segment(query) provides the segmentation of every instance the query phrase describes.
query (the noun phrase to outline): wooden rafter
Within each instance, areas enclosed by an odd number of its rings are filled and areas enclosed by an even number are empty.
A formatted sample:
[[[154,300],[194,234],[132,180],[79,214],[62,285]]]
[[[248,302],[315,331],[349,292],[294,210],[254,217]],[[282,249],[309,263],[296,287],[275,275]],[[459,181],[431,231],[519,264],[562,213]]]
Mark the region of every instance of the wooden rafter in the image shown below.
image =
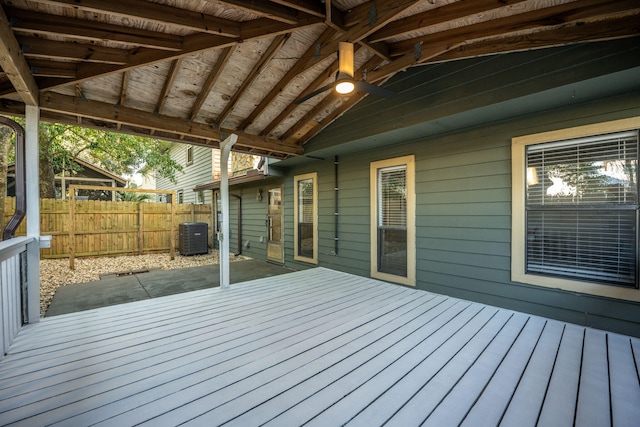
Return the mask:
[[[25,103],[29,105],[38,105],[38,98],[39,90],[28,64],[14,35],[11,30],[8,18],[0,6],[0,66],[17,92]]]
[[[223,48],[236,45],[239,41],[216,35],[198,33],[182,38],[182,49],[178,51],[160,51],[156,49],[140,48],[131,53],[129,62],[125,65],[109,65],[85,63],[79,65],[77,69],[77,77],[72,81],[61,81],[57,79],[49,80],[45,79],[39,82],[41,90],[52,89],[87,80],[122,72],[126,70],[175,59],[203,51]],[[313,17],[303,20],[294,26],[277,22],[270,25],[261,25],[251,21],[243,25],[246,30],[242,30],[244,37],[242,41],[247,41],[282,34],[317,24],[319,18]],[[0,93],[0,97],[8,95],[7,93]]]
[[[395,21],[378,30],[369,37],[369,41],[374,43],[383,41],[393,38],[400,37],[427,27],[444,23],[455,19],[460,16],[471,16],[485,13],[495,9],[522,2],[527,0],[475,0],[472,2],[457,2],[446,4],[442,6]]]
[[[259,60],[233,96],[217,119],[217,123],[222,126],[248,87],[252,85],[255,80],[259,77],[266,64],[270,61],[292,35],[288,33],[286,34],[276,36],[275,38],[267,49],[261,56]]]
[[[638,23],[640,19],[640,12],[637,14],[604,21],[599,21],[578,25],[547,29],[524,36],[520,35],[482,40],[466,43],[424,61],[423,63],[447,61],[522,50],[551,47],[580,42],[608,40],[640,36],[640,27]]]
[[[59,60],[71,62],[89,62],[105,64],[126,64],[129,57],[129,51],[124,49],[109,48],[93,45],[81,44],[77,43],[73,44],[33,37],[19,36],[18,41],[26,58],[32,58],[48,60]]]
[[[299,60],[287,72],[279,81],[277,85],[262,99],[260,103],[240,125],[238,129],[245,130],[264,110],[289,84],[299,73],[306,69],[308,64],[314,60],[314,53],[317,45],[319,46],[335,37],[336,31],[332,28],[327,28],[303,54]],[[262,134],[265,134],[264,129]]]
[[[366,38],[366,37],[384,26],[398,15],[414,5],[421,0],[409,0],[389,2],[379,2],[372,0],[360,7],[365,11],[370,10],[372,7],[376,7],[375,20],[369,19],[367,14],[358,13],[358,18],[346,24],[348,30],[335,39],[322,46],[319,52],[321,58],[334,53],[338,50],[338,45],[340,41],[352,43],[356,43]],[[380,10],[377,9],[378,3],[384,3]]]
[[[178,118],[147,113],[128,107],[117,108],[110,104],[91,100],[83,101],[81,98],[47,92],[40,97],[40,106],[42,110],[59,112],[122,124],[188,136],[192,135],[217,141],[223,140],[225,135],[232,133],[238,134],[238,143],[244,146],[291,155],[298,155],[302,153],[301,148],[294,144],[285,144],[280,141],[238,132],[232,129],[216,129],[207,125],[193,122],[188,123]]]
[[[180,36],[98,22],[88,22],[73,18],[55,15],[55,19],[45,15],[29,13],[15,8],[7,8],[6,12],[11,21],[13,32],[20,33],[36,34],[46,36],[64,36],[82,42],[100,42],[104,40],[140,47],[173,51],[178,51],[182,48],[183,38]]]
[[[478,39],[533,29],[542,29],[572,22],[579,22],[579,25],[584,25],[583,20],[599,18],[605,9],[609,13],[613,11],[621,13],[626,12],[634,13],[640,10],[640,4],[634,0],[621,0],[609,1],[608,7],[604,9],[602,0],[581,0],[580,2],[568,3],[498,19],[457,28],[430,35],[401,41],[392,45],[392,56],[401,55],[414,50],[416,43],[427,45],[448,43],[456,44]]]
[[[222,71],[223,67],[229,60],[235,50],[235,45],[226,48],[221,52],[216,62],[208,74],[207,78],[203,84],[202,88],[192,106],[189,115],[186,120],[189,122],[193,120],[197,115]]]
[[[239,26],[237,22],[224,19],[218,17],[176,8],[171,6],[137,0],[111,0],[107,1],[99,0],[30,0],[34,2],[92,12],[99,12],[128,18],[133,17],[150,22],[163,24],[185,29],[236,38],[240,36]]]
[[[168,95],[172,87],[182,63],[182,57],[177,59],[173,60],[170,68],[166,78],[163,85],[158,101],[154,110],[154,114],[158,114],[162,112],[168,97]]]

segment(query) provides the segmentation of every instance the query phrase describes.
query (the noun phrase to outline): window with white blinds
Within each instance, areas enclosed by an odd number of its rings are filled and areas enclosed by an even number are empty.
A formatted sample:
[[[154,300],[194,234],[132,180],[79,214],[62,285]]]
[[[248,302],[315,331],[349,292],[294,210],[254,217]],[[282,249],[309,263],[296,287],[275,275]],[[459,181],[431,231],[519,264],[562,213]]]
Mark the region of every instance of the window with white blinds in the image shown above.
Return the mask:
[[[554,276],[635,288],[638,284],[638,184],[637,177],[638,155],[638,131],[627,131],[575,139],[526,146],[526,273]]]

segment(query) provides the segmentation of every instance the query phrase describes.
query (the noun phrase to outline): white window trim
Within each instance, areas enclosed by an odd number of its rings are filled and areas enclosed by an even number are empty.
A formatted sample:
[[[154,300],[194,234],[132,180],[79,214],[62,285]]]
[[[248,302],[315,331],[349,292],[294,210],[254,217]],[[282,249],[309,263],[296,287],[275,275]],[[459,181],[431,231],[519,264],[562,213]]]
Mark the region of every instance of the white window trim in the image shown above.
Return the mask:
[[[294,176],[294,260],[315,264],[318,264],[318,189],[317,174],[316,172]],[[298,185],[299,181],[302,181],[312,179],[313,183],[313,208],[312,212],[313,218],[313,252],[314,256],[312,258],[300,256],[298,254],[298,220],[299,216],[298,205],[299,201],[298,190]]]
[[[640,301],[640,290],[593,283],[534,275],[525,273],[525,183],[526,179],[525,160],[526,147],[529,145],[584,137],[602,134],[631,130],[640,128],[640,117],[629,118],[559,130],[517,137],[512,139],[512,222],[511,281],[570,291],[633,301]]]
[[[373,162],[370,165],[370,232],[371,238],[370,257],[370,273],[371,277],[383,280],[412,286],[416,286],[416,261],[415,216],[415,160],[413,155]],[[406,166],[407,180],[407,277],[399,276],[387,273],[377,272],[378,247],[377,216],[378,209],[377,202],[377,191],[378,169],[383,168],[392,167],[395,166]]]

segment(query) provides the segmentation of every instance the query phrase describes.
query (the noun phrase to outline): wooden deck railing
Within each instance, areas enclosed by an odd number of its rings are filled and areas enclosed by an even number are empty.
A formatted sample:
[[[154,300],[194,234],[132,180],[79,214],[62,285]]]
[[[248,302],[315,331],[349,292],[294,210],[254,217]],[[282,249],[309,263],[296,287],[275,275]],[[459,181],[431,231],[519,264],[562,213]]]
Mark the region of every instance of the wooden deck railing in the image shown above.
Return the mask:
[[[28,244],[39,244],[34,238],[26,237],[17,237],[9,240],[0,242],[0,337],[2,348],[0,359],[4,356],[23,324],[27,301],[22,289],[26,284],[26,253]]]

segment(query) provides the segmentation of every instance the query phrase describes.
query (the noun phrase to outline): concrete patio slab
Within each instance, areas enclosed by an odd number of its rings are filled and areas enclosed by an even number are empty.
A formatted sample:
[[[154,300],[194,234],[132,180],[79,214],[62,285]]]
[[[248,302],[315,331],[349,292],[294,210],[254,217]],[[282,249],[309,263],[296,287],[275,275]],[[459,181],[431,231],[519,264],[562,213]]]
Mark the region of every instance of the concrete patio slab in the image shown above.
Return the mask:
[[[97,281],[87,283],[70,285],[58,288],[45,317],[53,316],[148,299],[219,286],[219,265],[210,265],[173,270],[153,270],[122,276],[108,275]],[[258,260],[230,262],[230,283],[237,283],[292,272],[292,269]]]

